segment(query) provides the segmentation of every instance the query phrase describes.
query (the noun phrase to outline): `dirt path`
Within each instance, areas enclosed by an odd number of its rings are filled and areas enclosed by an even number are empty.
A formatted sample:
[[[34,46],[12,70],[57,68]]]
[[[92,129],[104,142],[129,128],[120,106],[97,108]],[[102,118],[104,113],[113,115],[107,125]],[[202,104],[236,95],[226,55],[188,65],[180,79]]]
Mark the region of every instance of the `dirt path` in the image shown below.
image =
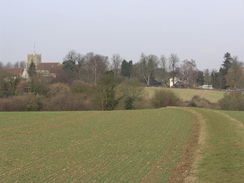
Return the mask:
[[[201,90],[201,92],[199,96],[200,98],[204,98],[204,97],[207,92],[207,90]]]
[[[179,162],[175,168],[174,168],[172,173],[168,181],[168,182],[172,183],[191,182],[196,182],[196,178],[195,173],[196,169],[195,166],[196,166],[195,162],[197,162],[202,158],[199,156],[199,152],[204,143],[205,135],[205,124],[203,119],[201,115],[198,113],[188,108],[180,108],[191,114],[194,118],[193,131],[189,141],[183,153]]]

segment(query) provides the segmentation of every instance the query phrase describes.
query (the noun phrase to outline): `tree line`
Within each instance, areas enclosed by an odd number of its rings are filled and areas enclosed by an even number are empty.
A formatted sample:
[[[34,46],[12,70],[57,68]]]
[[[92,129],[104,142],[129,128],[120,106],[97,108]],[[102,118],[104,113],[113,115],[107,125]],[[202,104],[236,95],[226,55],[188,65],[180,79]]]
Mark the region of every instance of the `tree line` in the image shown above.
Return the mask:
[[[217,89],[239,89],[244,88],[244,76],[243,63],[239,61],[237,57],[231,57],[230,53],[225,53],[223,63],[218,71],[214,70],[210,71],[207,69],[203,71],[198,71],[196,63],[193,59],[180,61],[179,57],[173,53],[168,57],[162,55],[159,57],[153,54],[147,55],[142,52],[139,62],[135,63],[132,60],[128,61],[124,59],[118,54],[114,54],[110,59],[105,56],[91,52],[83,55],[71,49],[65,56],[62,63],[63,65],[61,70],[57,71],[56,77],[42,77],[37,74],[35,64],[31,63],[28,69],[29,76],[29,80],[24,80],[19,77],[13,77],[3,69],[0,69],[0,98],[5,99],[5,106],[9,106],[8,98],[12,98],[20,102],[12,102],[13,106],[19,105],[26,105],[18,108],[24,108],[30,110],[101,110],[128,109],[149,108],[156,105],[144,97],[143,86],[158,85],[168,87],[169,85],[168,80],[172,78],[173,84],[177,84],[179,78],[181,83],[180,87],[194,88],[202,84],[212,85]],[[26,65],[22,62],[11,65],[20,67]],[[159,94],[157,100],[167,94]],[[163,102],[168,105],[169,101],[167,100]],[[32,105],[27,101],[34,101]],[[178,101],[178,99],[172,99],[171,101]],[[174,98],[174,95],[168,94]]]

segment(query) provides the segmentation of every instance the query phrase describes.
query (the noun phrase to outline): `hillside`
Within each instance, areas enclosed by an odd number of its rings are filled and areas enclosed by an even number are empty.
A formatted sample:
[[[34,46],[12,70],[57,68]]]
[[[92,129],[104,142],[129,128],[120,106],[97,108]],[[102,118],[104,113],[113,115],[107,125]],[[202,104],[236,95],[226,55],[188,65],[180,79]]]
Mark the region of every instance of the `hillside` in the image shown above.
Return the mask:
[[[194,97],[196,95],[206,99],[211,102],[214,103],[218,102],[219,100],[223,98],[224,92],[220,91],[212,90],[192,89],[185,89],[171,88],[153,87],[146,87],[145,90],[148,96],[151,97],[153,94],[155,90],[170,90],[176,93],[182,100],[187,101],[191,100],[193,96]]]

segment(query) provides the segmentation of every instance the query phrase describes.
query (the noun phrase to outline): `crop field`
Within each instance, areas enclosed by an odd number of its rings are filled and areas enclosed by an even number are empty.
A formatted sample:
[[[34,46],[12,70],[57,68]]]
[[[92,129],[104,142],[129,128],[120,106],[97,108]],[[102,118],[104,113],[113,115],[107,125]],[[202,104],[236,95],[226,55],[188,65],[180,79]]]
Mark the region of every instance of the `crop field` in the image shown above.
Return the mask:
[[[145,90],[149,97],[151,97],[153,94],[155,90],[170,90],[172,91],[184,101],[189,101],[196,95],[206,99],[211,102],[214,103],[218,102],[219,100],[223,98],[224,94],[224,92],[220,91],[211,90],[193,89],[187,89],[171,88],[153,87],[146,87]]]
[[[0,182],[167,182],[173,174],[175,168],[181,160],[181,156],[192,134],[195,121],[193,116],[184,110],[176,108],[163,108],[165,109],[101,112],[97,111],[81,112],[5,112],[0,113]]]

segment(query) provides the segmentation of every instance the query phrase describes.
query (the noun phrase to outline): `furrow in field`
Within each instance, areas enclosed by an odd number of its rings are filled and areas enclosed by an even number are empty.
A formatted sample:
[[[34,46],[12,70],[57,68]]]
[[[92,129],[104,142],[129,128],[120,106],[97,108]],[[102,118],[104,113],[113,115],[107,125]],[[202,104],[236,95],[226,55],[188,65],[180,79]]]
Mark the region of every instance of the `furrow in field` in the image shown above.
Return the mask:
[[[166,175],[165,172],[172,168],[177,161],[178,157],[176,156],[179,154],[177,153],[182,151],[182,147],[181,142],[179,139],[183,139],[187,138],[185,136],[184,130],[182,130],[185,124],[189,122],[187,121],[182,121],[184,122],[177,126],[176,132],[174,136],[176,137],[169,145],[166,151],[165,152],[158,160],[144,178],[143,176],[142,182],[158,182],[165,181],[167,180],[169,175]]]
[[[54,124],[56,125],[47,126],[47,127],[34,130],[25,132],[23,133],[14,134],[10,136],[4,136],[0,138],[0,140],[5,140],[10,138],[17,137],[30,134],[39,132],[44,131],[51,129],[56,128],[72,123],[80,122],[80,120],[84,120],[85,119],[96,115],[100,113],[98,112],[96,112],[96,113],[82,117],[83,118],[79,118],[75,120],[70,121],[66,121],[62,123]]]
[[[38,121],[34,121],[34,123],[32,118],[31,123],[32,124],[23,124],[18,126],[6,128],[0,129],[0,133],[1,132],[12,130],[23,128],[27,127],[32,126],[43,123],[47,123],[50,122],[55,121],[69,117],[74,116],[83,112],[78,112],[80,113],[75,113],[69,114],[62,116],[55,117],[50,119]]]
[[[46,156],[41,159],[39,158],[37,162],[33,162],[36,163],[34,164],[32,163],[30,163],[18,169],[17,171],[21,170],[20,169],[25,171],[26,169],[28,172],[28,166],[29,166],[31,170],[32,166],[36,166],[37,169],[41,169],[41,167],[37,167],[42,165],[41,162],[44,162],[50,160],[48,159],[53,159],[55,163],[55,156],[56,156],[61,153],[62,154],[63,154],[60,158],[63,156],[64,158],[67,157],[67,153],[66,152],[70,150],[73,151],[79,150],[80,146],[81,145],[83,144],[89,147],[92,146],[96,146],[99,141],[104,135],[104,134],[108,134],[112,131],[116,131],[117,130],[110,129],[110,130],[98,135],[94,138],[90,139],[87,141],[80,142],[77,144],[70,146],[65,149],[64,149],[60,152],[59,150],[55,151],[49,155]],[[90,146],[87,145],[89,145],[89,141],[91,142]],[[73,149],[75,148],[76,145],[77,147],[77,149]]]
[[[107,148],[111,149],[112,147],[110,146],[115,146],[120,144],[123,142],[119,141],[115,144],[109,145],[105,148],[105,147],[100,150],[102,151],[97,152],[92,156],[88,158],[88,156],[85,161],[88,162],[89,162],[89,166],[93,164],[96,166],[99,164],[103,166],[104,168],[104,162],[105,162],[109,159],[113,158],[114,157],[105,158],[107,159],[102,158],[106,152]],[[107,134],[106,137],[103,135],[96,140],[96,143],[91,146],[99,146],[97,145],[102,144],[104,143],[100,140],[99,142],[99,139],[102,139],[102,136],[107,139],[111,139],[115,136],[122,131],[127,131],[127,129],[133,127],[131,126],[135,126],[134,125],[130,123],[132,122],[127,122],[127,124],[122,126],[119,130],[120,131],[111,129],[105,134]],[[65,177],[65,174],[67,179],[67,176],[70,176],[69,171],[77,172],[76,168],[77,169],[81,169],[80,168],[79,164],[78,167],[74,166],[67,172],[60,177],[61,176],[57,176],[58,180],[56,181],[61,180]],[[114,156],[117,156],[116,153],[112,152],[114,150],[110,150]],[[87,169],[86,167],[86,171],[80,171],[87,175]],[[101,161],[100,163],[96,161],[96,160],[96,159],[100,159]],[[95,160],[98,164],[95,164],[93,163]],[[90,168],[90,172],[91,172],[95,173],[93,172]],[[83,153],[84,154],[86,154],[85,150]],[[133,120],[133,118],[129,119],[132,120]],[[75,177],[74,175],[73,177]],[[92,169],[92,166],[91,167]]]
[[[13,173],[16,171],[23,171],[28,170],[28,166],[31,169],[33,165],[36,165],[37,169],[38,167],[38,166],[42,165],[42,162],[45,162],[46,155],[42,158],[38,158],[38,161],[35,161],[36,164],[33,164],[33,162],[28,161],[28,164],[20,165],[18,165],[18,168],[14,169],[12,169],[9,173],[5,172],[3,172],[3,173],[11,175],[11,177],[16,177],[13,175],[17,175],[18,177],[18,174]],[[99,112],[95,112],[97,113],[94,113],[90,115],[85,116],[81,118],[78,119],[80,120],[75,120],[66,122],[65,124],[68,124],[74,123],[81,120],[85,120],[89,118],[99,114]],[[55,154],[56,154],[60,153],[59,149],[53,152],[51,152],[51,156],[53,160],[56,160]],[[16,155],[12,154],[9,156],[13,157],[16,157],[18,153],[18,150],[10,152],[12,153],[16,153]],[[55,126],[56,128],[61,127],[64,125],[62,122],[62,125]],[[83,144],[87,143],[85,142],[87,141],[83,141]],[[67,149],[68,149],[72,147],[67,147]],[[54,128],[52,125],[52,130]],[[40,132],[38,131],[40,130],[36,131],[36,132]],[[47,128],[50,129],[51,129],[51,128]],[[24,134],[27,135],[29,134]],[[45,130],[47,130],[46,128]]]

